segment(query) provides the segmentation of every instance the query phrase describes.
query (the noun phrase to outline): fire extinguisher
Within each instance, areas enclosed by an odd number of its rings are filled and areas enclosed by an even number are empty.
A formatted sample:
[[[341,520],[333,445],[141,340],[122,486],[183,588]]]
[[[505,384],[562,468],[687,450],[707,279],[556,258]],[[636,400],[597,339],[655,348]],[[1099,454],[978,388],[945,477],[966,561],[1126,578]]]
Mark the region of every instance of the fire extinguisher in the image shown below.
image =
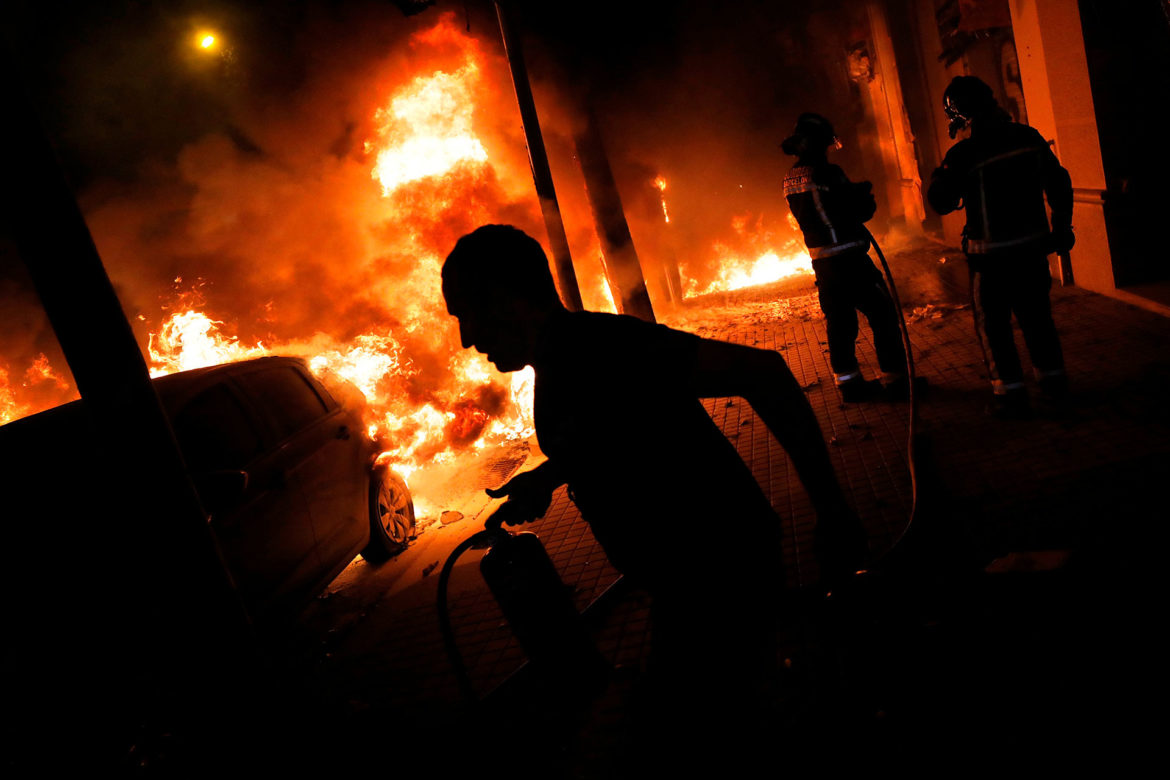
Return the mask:
[[[591,640],[583,619],[537,535],[531,532],[509,533],[493,515],[486,521],[485,528],[458,545],[448,558],[440,574],[438,588],[438,612],[445,645],[463,695],[472,703],[478,700],[454,638],[448,610],[447,585],[456,561],[467,549],[488,549],[480,563],[480,571],[525,654],[532,672],[547,685],[563,693],[593,694],[607,679],[610,667]]]

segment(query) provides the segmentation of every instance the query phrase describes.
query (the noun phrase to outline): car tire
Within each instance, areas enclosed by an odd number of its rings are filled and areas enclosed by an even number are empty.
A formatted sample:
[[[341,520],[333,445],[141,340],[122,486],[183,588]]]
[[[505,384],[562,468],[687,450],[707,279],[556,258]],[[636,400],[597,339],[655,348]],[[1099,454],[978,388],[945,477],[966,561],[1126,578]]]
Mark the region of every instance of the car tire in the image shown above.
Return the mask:
[[[405,549],[414,535],[416,522],[413,502],[408,487],[401,477],[386,468],[380,468],[372,474],[370,492],[370,541],[361,554],[367,560],[374,562],[384,561]]]

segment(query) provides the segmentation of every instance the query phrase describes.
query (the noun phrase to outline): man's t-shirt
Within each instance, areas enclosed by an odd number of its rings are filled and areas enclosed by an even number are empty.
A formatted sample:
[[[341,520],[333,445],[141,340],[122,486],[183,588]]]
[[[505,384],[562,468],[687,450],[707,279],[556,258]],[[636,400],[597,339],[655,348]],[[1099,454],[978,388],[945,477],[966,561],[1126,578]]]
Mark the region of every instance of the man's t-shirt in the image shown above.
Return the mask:
[[[566,478],[573,498],[615,567],[644,581],[650,587],[670,587],[686,579],[762,566],[765,557],[775,569],[780,559],[778,519],[749,469],[697,399],[693,376],[699,337],[627,316],[584,312],[562,313],[551,320],[537,352],[534,412],[539,446]]]

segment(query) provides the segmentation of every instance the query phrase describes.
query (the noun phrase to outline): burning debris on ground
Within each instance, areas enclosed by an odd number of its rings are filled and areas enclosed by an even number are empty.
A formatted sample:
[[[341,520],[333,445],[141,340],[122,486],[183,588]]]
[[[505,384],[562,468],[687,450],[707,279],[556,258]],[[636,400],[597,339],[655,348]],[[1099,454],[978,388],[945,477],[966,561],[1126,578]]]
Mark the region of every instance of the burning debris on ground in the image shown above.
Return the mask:
[[[926,319],[937,320],[942,318],[953,312],[971,308],[968,304],[929,304],[925,306],[915,307],[911,313],[906,316],[907,323],[913,323]]]
[[[819,319],[821,315],[816,293],[810,291],[811,279],[802,275],[792,279],[733,292],[710,294],[690,301],[664,316],[663,321],[670,326],[693,332],[704,337],[721,338],[748,323],[765,323],[778,320],[805,321]]]

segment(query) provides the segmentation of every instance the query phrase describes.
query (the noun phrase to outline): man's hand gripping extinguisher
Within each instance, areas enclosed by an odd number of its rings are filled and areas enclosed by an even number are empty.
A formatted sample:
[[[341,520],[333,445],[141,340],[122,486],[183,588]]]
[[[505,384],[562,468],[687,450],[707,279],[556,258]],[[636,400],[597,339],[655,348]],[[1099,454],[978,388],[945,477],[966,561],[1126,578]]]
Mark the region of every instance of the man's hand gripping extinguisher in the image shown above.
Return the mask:
[[[438,612],[445,645],[461,690],[469,702],[479,701],[456,645],[448,611],[447,585],[456,561],[467,549],[488,549],[480,564],[480,571],[527,657],[532,673],[540,677],[542,682],[559,690],[589,695],[600,689],[609,675],[610,665],[598,652],[589,635],[583,619],[538,537],[532,532],[510,533],[494,515],[485,522],[485,529],[473,535],[456,547],[446,561],[439,577],[438,594]]]

